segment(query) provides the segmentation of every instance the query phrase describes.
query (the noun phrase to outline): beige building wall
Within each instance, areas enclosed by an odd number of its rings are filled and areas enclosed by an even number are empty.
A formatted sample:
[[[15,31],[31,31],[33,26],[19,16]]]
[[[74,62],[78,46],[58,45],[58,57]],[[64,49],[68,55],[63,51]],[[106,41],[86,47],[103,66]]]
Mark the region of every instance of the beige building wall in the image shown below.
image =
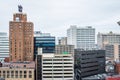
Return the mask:
[[[1,67],[0,70],[0,78],[5,78],[5,80],[34,80],[34,69],[29,69],[15,68],[9,68]]]
[[[105,46],[106,54],[106,60],[115,61],[119,61],[120,57],[119,59],[120,55],[119,57],[120,53],[120,45],[119,44],[115,44],[111,45],[109,44]]]
[[[58,40],[60,46],[61,45],[67,45],[67,37],[62,37],[62,38]]]
[[[42,54],[42,79],[45,80],[74,80],[74,59],[72,54],[54,54],[48,53],[50,54]]]
[[[75,50],[74,45],[56,45],[55,48],[55,54],[74,54],[74,48]]]
[[[114,44],[114,60],[116,60],[114,61],[119,60],[119,45],[118,44]]]
[[[120,44],[120,34],[111,32],[107,33],[98,33],[97,38],[97,44],[98,44],[100,48],[104,49],[106,44],[112,45],[116,44]]]

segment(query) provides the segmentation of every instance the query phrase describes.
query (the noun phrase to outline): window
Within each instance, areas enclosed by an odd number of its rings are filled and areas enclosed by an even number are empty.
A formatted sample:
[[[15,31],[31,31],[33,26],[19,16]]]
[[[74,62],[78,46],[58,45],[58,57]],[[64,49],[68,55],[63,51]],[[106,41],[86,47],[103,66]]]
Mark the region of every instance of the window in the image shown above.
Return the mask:
[[[28,76],[24,75],[24,79],[25,78]]]
[[[5,73],[5,71],[2,72]]]
[[[9,78],[10,77],[8,73],[7,78]]]
[[[11,71],[11,78],[15,77],[14,76],[14,71]]]
[[[7,74],[9,74],[9,71],[7,71]]]
[[[15,74],[18,74],[18,71],[15,71]]]
[[[22,78],[22,75],[20,75],[20,78]]]
[[[26,65],[24,65],[24,68],[26,68]]]
[[[33,72],[29,71],[29,75],[30,74]]]
[[[26,71],[24,71],[24,74],[26,74]]]
[[[20,21],[19,17],[16,17],[16,21],[19,22]]]
[[[29,75],[29,78],[32,78],[32,75]]]
[[[15,77],[18,78],[18,71],[15,71]]]
[[[20,74],[22,74],[22,71],[20,71]]]

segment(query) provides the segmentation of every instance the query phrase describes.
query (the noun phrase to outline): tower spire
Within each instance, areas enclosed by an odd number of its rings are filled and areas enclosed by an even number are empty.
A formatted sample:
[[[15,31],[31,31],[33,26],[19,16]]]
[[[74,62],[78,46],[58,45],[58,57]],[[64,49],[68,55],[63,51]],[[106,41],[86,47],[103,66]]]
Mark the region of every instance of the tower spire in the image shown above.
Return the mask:
[[[20,5],[18,5],[18,12],[22,12],[23,11],[23,7]]]

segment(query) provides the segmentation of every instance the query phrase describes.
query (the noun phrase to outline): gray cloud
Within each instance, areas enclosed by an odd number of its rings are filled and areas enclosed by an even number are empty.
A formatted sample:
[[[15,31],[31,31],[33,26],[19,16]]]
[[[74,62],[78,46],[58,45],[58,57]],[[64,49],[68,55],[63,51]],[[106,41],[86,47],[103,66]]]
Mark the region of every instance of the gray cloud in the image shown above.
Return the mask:
[[[4,1],[6,0],[1,0],[0,3],[1,7],[0,12],[1,12],[0,25],[1,28],[0,31],[8,31],[9,25],[9,21],[12,20],[12,15],[17,12],[17,6],[18,4],[22,4],[24,8],[24,12],[27,13],[28,17],[30,21],[34,22],[35,26],[35,30],[40,30],[43,32],[49,32],[56,36],[65,36],[66,34],[66,29],[70,27],[68,26],[75,24],[79,26],[92,26],[96,28],[97,30],[97,32],[107,32],[111,30],[115,31],[113,32],[118,32],[119,28],[120,29],[116,22],[119,21],[120,17],[120,0],[12,0]]]

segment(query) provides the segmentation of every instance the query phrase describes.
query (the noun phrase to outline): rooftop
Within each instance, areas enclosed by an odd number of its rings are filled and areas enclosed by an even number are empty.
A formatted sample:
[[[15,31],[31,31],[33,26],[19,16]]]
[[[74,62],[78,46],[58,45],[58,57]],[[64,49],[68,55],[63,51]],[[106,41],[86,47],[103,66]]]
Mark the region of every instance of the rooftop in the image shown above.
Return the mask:
[[[32,62],[26,61],[24,62],[7,62],[3,63],[2,67],[15,68],[34,68],[35,70],[35,62]]]

